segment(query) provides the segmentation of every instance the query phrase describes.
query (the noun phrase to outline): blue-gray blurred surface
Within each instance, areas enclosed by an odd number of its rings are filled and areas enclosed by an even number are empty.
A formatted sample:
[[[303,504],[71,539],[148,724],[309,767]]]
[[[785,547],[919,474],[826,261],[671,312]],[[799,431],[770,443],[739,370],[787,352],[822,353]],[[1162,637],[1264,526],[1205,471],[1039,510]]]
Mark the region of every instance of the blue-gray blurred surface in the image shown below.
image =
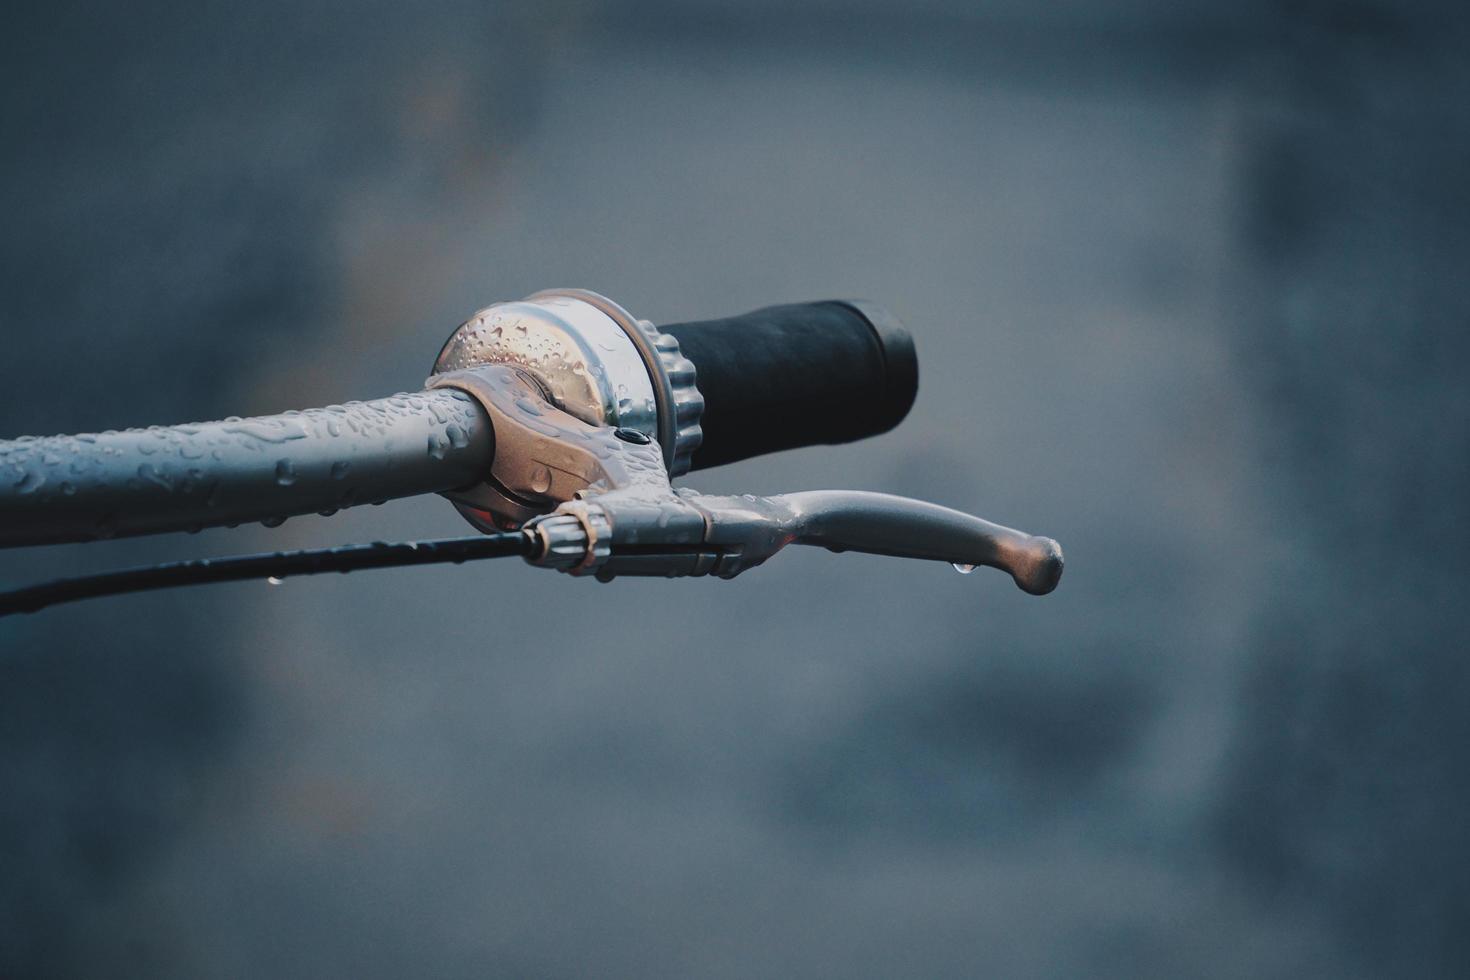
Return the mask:
[[[999,574],[797,549],[737,581],[578,582],[508,561],[113,598],[0,622],[0,977],[113,977],[1302,977],[1464,976],[1470,969],[1470,684],[1466,493],[1470,453],[1470,62],[1459,4],[1244,2],[592,0],[564,3],[195,3],[33,5],[6,10],[0,35],[0,435],[45,434],[278,411],[417,387],[446,333],[477,307],[549,286],[588,286],[659,322],[725,315],[776,302],[861,294],[895,309],[917,337],[922,389],[909,420],[880,439],[750,461],[689,479],[699,489],[760,492],[844,486],[917,495],[1061,540],[1070,564],[1057,593],[1034,600]],[[464,532],[450,505],[434,497],[248,529],[3,553],[2,585],[165,558]]]

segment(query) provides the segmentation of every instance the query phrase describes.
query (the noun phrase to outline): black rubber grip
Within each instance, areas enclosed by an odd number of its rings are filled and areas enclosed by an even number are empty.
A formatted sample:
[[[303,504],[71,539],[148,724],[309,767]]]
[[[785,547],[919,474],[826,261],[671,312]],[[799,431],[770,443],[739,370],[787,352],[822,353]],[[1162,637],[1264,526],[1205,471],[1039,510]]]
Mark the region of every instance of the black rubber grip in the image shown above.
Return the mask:
[[[659,327],[678,339],[682,353],[695,365],[697,385],[704,398],[703,442],[692,458],[692,469],[706,468],[776,451],[818,444],[844,443],[888,431],[905,417],[917,393],[917,364],[912,338],[898,320],[883,308],[864,301],[836,300],[768,307],[735,317]]]

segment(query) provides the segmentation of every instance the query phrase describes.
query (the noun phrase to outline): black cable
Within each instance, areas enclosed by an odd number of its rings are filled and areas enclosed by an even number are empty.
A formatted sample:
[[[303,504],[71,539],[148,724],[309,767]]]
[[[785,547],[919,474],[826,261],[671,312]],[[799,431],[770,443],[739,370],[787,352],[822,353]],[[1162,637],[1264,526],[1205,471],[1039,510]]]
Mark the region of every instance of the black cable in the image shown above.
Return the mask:
[[[249,579],[281,579],[293,576],[366,569],[467,561],[532,554],[534,539],[523,531],[417,542],[356,544],[326,549],[268,553],[182,561],[58,580],[0,593],[0,616],[33,612],[63,602],[170,587]]]

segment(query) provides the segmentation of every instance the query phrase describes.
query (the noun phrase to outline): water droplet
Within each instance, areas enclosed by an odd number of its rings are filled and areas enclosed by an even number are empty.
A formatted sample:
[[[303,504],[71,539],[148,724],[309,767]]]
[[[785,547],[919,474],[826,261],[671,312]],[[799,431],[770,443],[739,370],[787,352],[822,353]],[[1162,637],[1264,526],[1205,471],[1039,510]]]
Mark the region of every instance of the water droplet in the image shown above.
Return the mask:
[[[445,430],[445,434],[448,439],[451,446],[456,449],[460,449],[464,448],[468,445],[469,439],[468,434],[459,426],[455,424],[449,424]]]
[[[445,458],[448,444],[444,437],[437,433],[432,433],[428,436],[427,445],[428,456],[436,460],[441,460]]]
[[[271,576],[266,579],[267,584],[271,586],[278,586],[282,584],[282,578]]]
[[[225,431],[234,434],[245,435],[268,443],[279,443],[307,437],[307,433],[302,425],[295,421],[274,420],[270,421],[258,419],[246,420],[232,418],[224,421],[239,423],[225,426]]]
[[[138,476],[147,481],[166,490],[172,490],[173,488],[167,477],[154,465],[145,463],[140,465],[137,469]]]
[[[345,478],[348,474],[350,470],[350,463],[346,461],[339,461],[332,464],[330,471],[331,478],[335,480],[340,480]]]
[[[44,476],[37,472],[28,470],[24,472],[20,478],[14,482],[13,486],[22,494],[30,494],[40,488],[45,482]]]
[[[533,401],[527,398],[519,397],[515,399],[516,406],[523,412],[528,415],[540,417],[543,414],[541,408]]]
[[[975,564],[959,563],[952,563],[952,567],[961,574],[966,575],[973,573],[979,567]]]
[[[268,528],[274,528],[283,525],[287,520],[286,516],[278,515],[264,518],[260,521],[261,525]]]
[[[289,459],[282,459],[277,461],[275,468],[275,480],[277,485],[285,487],[295,483],[297,476],[293,465]]]
[[[550,489],[552,481],[552,475],[549,469],[543,465],[538,464],[533,468],[528,481],[529,488],[536,493],[545,493]]]

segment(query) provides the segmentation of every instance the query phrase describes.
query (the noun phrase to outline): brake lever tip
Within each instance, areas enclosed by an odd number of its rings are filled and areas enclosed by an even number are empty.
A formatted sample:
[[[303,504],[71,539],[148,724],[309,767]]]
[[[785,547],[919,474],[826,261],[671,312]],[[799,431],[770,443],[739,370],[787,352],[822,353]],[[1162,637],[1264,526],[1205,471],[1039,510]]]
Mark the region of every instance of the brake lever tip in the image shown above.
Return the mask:
[[[1062,550],[1058,542],[1048,537],[1032,536],[1016,552],[1008,556],[1009,569],[1016,584],[1028,594],[1040,596],[1050,593],[1057,587],[1064,569],[1064,558]]]

